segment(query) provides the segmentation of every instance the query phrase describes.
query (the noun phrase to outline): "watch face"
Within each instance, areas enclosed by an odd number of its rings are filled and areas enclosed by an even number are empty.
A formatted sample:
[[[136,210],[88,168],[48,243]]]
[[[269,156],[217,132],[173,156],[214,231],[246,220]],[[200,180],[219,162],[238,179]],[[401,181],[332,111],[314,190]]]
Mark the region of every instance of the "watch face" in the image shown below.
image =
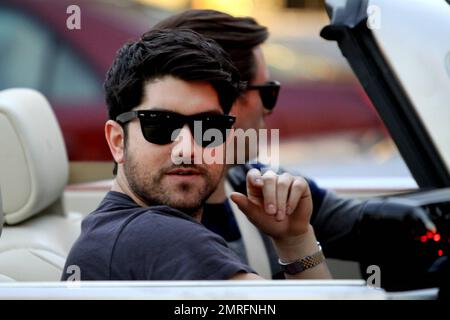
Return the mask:
[[[289,274],[292,275],[299,273],[305,270],[306,269],[301,262],[301,260],[295,262],[285,266],[285,270],[284,271]]]
[[[293,275],[316,266],[323,262],[325,258],[322,251],[320,247],[319,246],[320,250],[312,255],[308,256],[305,257],[299,260],[292,263],[286,264],[279,260],[279,263],[283,269],[284,272],[288,274]]]

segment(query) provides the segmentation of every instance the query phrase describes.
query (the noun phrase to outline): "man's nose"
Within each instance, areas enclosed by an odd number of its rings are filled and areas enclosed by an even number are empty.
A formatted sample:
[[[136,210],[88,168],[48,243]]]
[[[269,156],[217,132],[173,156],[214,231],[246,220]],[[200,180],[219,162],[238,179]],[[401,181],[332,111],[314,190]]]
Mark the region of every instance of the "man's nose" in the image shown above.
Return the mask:
[[[186,123],[183,128],[179,129],[179,133],[174,142],[174,145],[172,149],[172,159],[177,159],[178,164],[194,164],[195,154],[201,154],[201,150],[198,150],[199,146],[195,142],[193,134]]]

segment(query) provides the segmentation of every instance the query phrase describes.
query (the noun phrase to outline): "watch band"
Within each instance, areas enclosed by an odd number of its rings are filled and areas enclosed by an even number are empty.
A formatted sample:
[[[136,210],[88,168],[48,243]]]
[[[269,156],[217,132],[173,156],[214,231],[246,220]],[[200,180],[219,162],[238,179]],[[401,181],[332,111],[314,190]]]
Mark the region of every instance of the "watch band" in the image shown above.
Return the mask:
[[[318,242],[319,249],[316,253],[307,256],[299,260],[289,263],[284,262],[280,259],[277,261],[282,268],[284,272],[290,275],[294,275],[316,266],[323,262],[325,258],[320,245]]]

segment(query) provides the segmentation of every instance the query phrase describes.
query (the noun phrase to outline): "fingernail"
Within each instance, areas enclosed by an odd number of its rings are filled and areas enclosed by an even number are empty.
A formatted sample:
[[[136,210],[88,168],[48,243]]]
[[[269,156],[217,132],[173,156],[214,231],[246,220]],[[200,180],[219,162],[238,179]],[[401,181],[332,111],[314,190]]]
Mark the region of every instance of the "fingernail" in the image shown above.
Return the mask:
[[[274,205],[273,204],[269,204],[267,207],[267,212],[270,214],[274,214],[276,213],[276,209]]]
[[[289,216],[292,212],[290,206],[287,206],[286,211]]]
[[[255,181],[256,184],[261,185],[262,183],[262,179],[258,178],[256,178]]]

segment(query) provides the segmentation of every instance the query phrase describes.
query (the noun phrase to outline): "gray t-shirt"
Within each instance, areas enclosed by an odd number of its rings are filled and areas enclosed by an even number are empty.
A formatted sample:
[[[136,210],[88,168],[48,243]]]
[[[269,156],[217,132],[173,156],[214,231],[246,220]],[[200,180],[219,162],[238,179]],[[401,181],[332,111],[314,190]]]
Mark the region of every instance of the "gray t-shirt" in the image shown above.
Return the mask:
[[[226,241],[220,236],[212,232],[191,217],[179,211],[166,206],[154,206],[143,208],[138,205],[127,195],[117,192],[111,191],[105,197],[97,209],[83,220],[81,234],[71,249],[63,271],[62,280],[66,280],[71,274],[69,266],[74,265],[78,267],[80,271],[81,280],[215,280],[226,279],[239,272],[255,273],[250,267],[240,261],[238,257],[227,245]]]

